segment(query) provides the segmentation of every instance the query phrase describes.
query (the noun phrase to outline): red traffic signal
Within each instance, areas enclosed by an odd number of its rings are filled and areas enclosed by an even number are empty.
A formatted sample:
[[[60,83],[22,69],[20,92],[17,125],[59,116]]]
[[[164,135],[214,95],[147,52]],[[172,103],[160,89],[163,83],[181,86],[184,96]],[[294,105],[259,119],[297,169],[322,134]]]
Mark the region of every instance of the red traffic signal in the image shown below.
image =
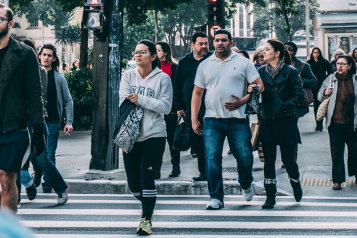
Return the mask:
[[[91,7],[98,6],[102,6],[102,0],[85,0],[85,6],[93,6]]]

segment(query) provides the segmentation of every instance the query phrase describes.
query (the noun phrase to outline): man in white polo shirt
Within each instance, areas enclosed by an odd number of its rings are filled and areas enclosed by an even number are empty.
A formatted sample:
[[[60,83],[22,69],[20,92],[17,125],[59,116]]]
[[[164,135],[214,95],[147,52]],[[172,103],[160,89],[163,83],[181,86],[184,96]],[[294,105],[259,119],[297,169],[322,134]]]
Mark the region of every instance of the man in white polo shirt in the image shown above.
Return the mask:
[[[246,104],[254,87],[259,86],[259,94],[264,91],[263,83],[253,64],[247,59],[231,50],[232,44],[231,34],[227,31],[223,29],[217,31],[213,40],[215,51],[213,55],[199,65],[195,80],[195,87],[193,92],[191,105],[192,111],[192,125],[193,129],[196,134],[203,134],[207,169],[207,177],[209,193],[211,199],[206,209],[219,209],[224,207],[223,197],[224,198],[222,171],[222,153],[225,137],[227,137],[231,151],[237,162],[238,175],[238,180],[241,186],[245,200],[249,201],[253,198],[254,192],[251,185],[253,178],[252,174],[253,158],[251,140],[251,133],[249,124],[249,120],[244,113]],[[206,109],[203,126],[203,132],[197,118],[199,109],[201,105],[201,99],[205,89],[206,90],[205,103]],[[246,86],[247,81],[250,84],[247,91]]]

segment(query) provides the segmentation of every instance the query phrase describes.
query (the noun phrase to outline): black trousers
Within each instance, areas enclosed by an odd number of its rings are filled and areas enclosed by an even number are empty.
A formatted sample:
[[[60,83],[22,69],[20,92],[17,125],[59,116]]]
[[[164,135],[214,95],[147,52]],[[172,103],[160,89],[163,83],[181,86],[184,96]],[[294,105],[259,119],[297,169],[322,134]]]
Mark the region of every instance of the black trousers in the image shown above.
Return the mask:
[[[337,124],[332,123],[328,128],[329,137],[330,141],[330,148],[332,160],[332,175],[333,183],[342,183],[346,181],[345,176],[345,169],[344,156],[345,144],[347,144],[348,152],[348,164],[350,165],[352,161],[357,159],[357,154],[354,148],[356,144],[356,133],[354,130],[353,125]],[[353,168],[350,169],[353,170]]]
[[[280,145],[281,155],[282,161],[288,174],[289,178],[296,180],[298,180],[300,176],[299,173],[299,169],[297,164],[295,160],[295,156],[297,144],[288,144],[286,145]],[[265,179],[271,179],[275,180],[276,178],[275,164],[276,160],[277,152],[277,145],[272,143],[266,142],[262,142],[262,146],[263,148],[265,161],[264,164],[264,175]]]
[[[316,120],[317,110],[318,112],[318,107],[319,107],[321,103],[317,98],[318,90],[317,92],[313,91],[314,100],[313,105],[314,103],[314,112],[316,124],[316,126],[323,127],[323,120],[319,121]]]
[[[200,136],[195,133],[192,128],[191,120],[189,121],[190,125],[191,145],[192,148],[193,146],[193,149],[197,154],[198,169],[200,174],[206,174],[206,164],[204,150],[204,145],[203,136]],[[201,124],[201,128],[203,125],[203,118],[201,117],[199,117],[199,121]],[[187,118],[188,119],[192,118],[191,117]]]
[[[180,165],[180,151],[176,150],[172,148],[173,144],[173,141],[177,125],[177,122],[178,118],[177,114],[170,113],[164,117],[166,125],[167,137],[167,141],[169,145],[169,147],[171,158],[171,163],[173,167],[179,167]]]

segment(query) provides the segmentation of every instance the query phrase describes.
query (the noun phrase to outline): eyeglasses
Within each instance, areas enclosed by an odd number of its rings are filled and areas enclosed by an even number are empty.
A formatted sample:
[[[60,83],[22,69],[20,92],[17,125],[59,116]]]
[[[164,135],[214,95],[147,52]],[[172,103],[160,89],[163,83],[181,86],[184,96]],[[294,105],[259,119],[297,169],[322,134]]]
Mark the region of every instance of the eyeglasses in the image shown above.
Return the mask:
[[[1,23],[6,20],[7,22],[8,19],[1,17],[0,18],[0,23]]]
[[[343,54],[336,54],[336,56],[341,56]]]
[[[133,52],[133,55],[140,55],[140,56],[147,53],[149,51],[145,50],[141,50]]]
[[[336,65],[339,66],[347,66],[349,64],[347,63],[337,62]]]
[[[264,55],[259,55],[258,54],[257,59],[261,58],[259,59],[264,59]]]

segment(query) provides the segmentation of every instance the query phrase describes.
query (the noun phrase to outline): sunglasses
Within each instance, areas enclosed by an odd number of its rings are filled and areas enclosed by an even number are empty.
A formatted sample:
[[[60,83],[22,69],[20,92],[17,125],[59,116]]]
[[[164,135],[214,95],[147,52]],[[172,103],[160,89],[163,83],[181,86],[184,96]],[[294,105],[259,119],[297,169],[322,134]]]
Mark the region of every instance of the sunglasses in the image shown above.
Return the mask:
[[[257,60],[258,59],[261,58],[259,59],[264,59],[264,55],[261,55],[257,56]]]

